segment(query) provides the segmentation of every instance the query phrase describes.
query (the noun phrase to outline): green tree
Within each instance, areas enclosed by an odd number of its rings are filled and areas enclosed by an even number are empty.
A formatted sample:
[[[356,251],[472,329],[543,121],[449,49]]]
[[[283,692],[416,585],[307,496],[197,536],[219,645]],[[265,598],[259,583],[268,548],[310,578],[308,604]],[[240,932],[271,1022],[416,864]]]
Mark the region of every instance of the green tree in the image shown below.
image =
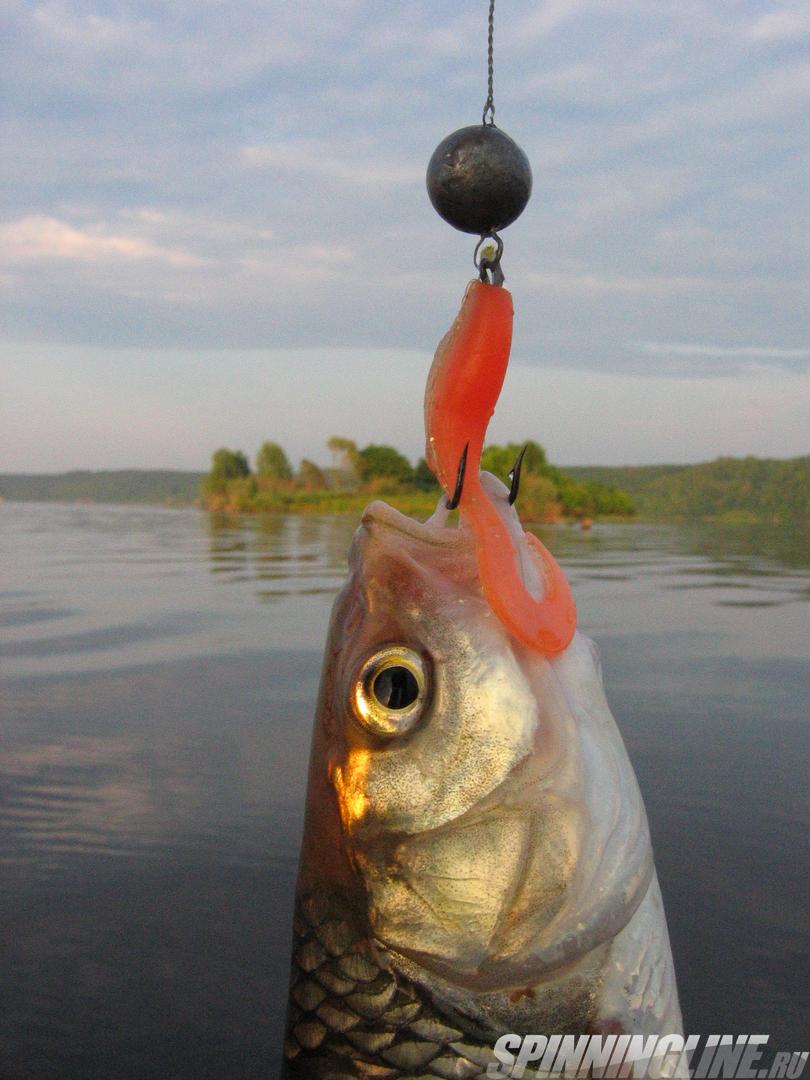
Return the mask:
[[[272,486],[279,483],[285,484],[292,480],[292,470],[286,454],[282,447],[275,442],[264,441],[257,454],[256,463],[256,473],[260,486],[265,487]]]
[[[323,490],[327,488],[326,477],[320,467],[309,459],[305,458],[301,460],[296,480],[299,488],[310,491],[315,490]]]
[[[438,483],[433,473],[426,462],[425,458],[420,458],[414,471],[413,479],[415,487],[419,490],[429,491],[434,490],[438,490]]]
[[[544,448],[534,441],[528,439],[521,469],[520,504],[521,513],[534,517],[554,516],[555,510],[571,517],[583,517],[601,514],[632,515],[635,511],[632,501],[625,492],[600,483],[576,480],[548,462]],[[482,455],[482,468],[493,473],[506,482],[521,449],[521,444],[510,443],[504,446],[493,445],[486,448]]]
[[[533,440],[527,440],[524,444],[518,443],[509,443],[504,446],[492,445],[485,448],[481,460],[481,468],[494,474],[505,481],[513,467],[523,446],[526,447],[521,469],[522,477],[528,474],[539,475],[544,475],[548,463],[546,453],[543,447]]]
[[[247,459],[242,451],[235,451],[225,448],[220,448],[213,453],[211,469],[202,480],[213,491],[224,491],[227,481],[250,475],[250,467]]]
[[[518,508],[521,517],[525,520],[543,520],[556,517],[559,506],[556,487],[553,482],[546,477],[530,473],[526,474],[522,473],[519,493]]]
[[[407,483],[413,480],[414,472],[410,463],[401,453],[391,446],[370,444],[359,452],[359,467],[361,479],[366,482],[379,478],[393,479],[400,482]]]
[[[225,448],[219,448],[212,456],[212,466],[210,476],[227,480],[250,475],[250,466],[247,458],[242,451],[235,451]]]
[[[355,441],[339,436],[332,436],[327,440],[327,445],[333,456],[334,465],[333,476],[335,486],[343,489],[356,487],[360,477],[360,466],[358,450]]]
[[[232,512],[252,511],[256,509],[257,484],[255,475],[246,475],[231,479],[227,482],[222,508]]]
[[[227,448],[220,448],[213,453],[211,469],[200,481],[200,490],[205,504],[212,509],[223,508],[226,503],[229,485],[251,476],[248,460],[242,451],[234,451]]]

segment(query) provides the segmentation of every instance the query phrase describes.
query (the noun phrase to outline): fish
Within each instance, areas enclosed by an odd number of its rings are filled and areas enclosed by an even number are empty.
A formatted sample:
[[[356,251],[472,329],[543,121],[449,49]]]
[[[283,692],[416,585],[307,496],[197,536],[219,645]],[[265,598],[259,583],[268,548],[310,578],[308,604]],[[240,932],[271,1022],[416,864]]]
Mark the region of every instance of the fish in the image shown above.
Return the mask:
[[[643,800],[627,753],[606,699],[596,646],[576,628],[576,608],[564,573],[550,554],[521,524],[510,488],[479,467],[485,432],[503,383],[511,345],[512,301],[504,287],[476,281],[468,289],[458,317],[438,348],[426,387],[426,456],[444,491],[434,514],[422,523],[377,500],[366,508],[350,548],[348,578],[335,602],[329,627],[311,749],[305,821],[296,893],[289,1005],[282,1078],[318,1080],[485,1077],[497,1061],[492,1048],[503,1034],[683,1034],[675,973]],[[657,1075],[687,1075],[682,1059],[668,1057]]]

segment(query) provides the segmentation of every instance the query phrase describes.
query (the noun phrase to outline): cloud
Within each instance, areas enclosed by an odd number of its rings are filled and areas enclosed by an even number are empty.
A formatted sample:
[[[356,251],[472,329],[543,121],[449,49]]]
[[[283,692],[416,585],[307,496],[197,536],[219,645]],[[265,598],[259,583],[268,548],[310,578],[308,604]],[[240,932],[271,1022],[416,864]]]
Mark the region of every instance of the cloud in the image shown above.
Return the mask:
[[[629,276],[591,272],[546,271],[528,273],[528,282],[537,290],[556,290],[578,294],[623,293],[633,295],[666,296],[677,295],[693,291],[704,291],[718,287],[718,283],[709,278],[683,275],[659,276],[651,274],[644,276]]]
[[[540,39],[551,34],[567,22],[582,13],[589,5],[588,0],[545,0],[513,24],[506,27],[505,34],[507,41],[528,49]]]
[[[509,101],[526,101],[539,96],[548,96],[570,100],[582,99],[587,95],[594,95],[603,91],[604,71],[598,64],[579,62],[529,74],[518,87],[513,87],[509,92]]]
[[[287,246],[279,245],[275,251],[272,247],[263,255],[251,254],[240,260],[239,268],[248,279],[257,279],[253,286],[259,285],[257,296],[266,296],[268,286],[276,286],[281,271],[287,286],[294,285],[323,283],[342,277],[349,265],[355,262],[355,253],[347,247],[318,244],[304,244]],[[242,280],[237,287],[244,296],[245,284]]]
[[[110,233],[102,226],[83,230],[51,217],[40,215],[32,215],[0,226],[0,243],[3,249],[2,259],[10,264],[30,263],[59,260],[87,263],[132,262],[156,260],[175,267],[192,267],[201,265],[205,261],[182,250],[166,248],[133,235]]]
[[[751,346],[721,346],[701,344],[684,344],[649,342],[639,342],[641,349],[650,355],[669,355],[700,358],[708,357],[715,358],[764,360],[793,360],[810,359],[810,349]]]
[[[688,361],[706,362],[713,371],[728,368],[755,374],[779,365],[787,370],[804,370],[809,366],[801,361],[810,361],[810,349],[783,349],[776,346],[738,346],[694,345],[665,341],[638,341],[638,348],[649,356],[682,359]]]
[[[92,13],[73,11],[65,4],[51,1],[37,6],[31,11],[30,19],[33,27],[47,39],[59,42],[67,46],[99,50],[129,45],[135,37],[133,24]]]
[[[801,7],[789,8],[768,12],[751,22],[747,29],[748,36],[755,41],[770,42],[792,41],[806,37],[810,35],[810,10],[804,2]]]
[[[657,110],[637,126],[636,137],[656,140],[673,139],[678,132],[690,135],[702,131],[714,133],[717,138],[724,134],[733,135],[737,129],[771,123],[783,128],[789,124],[791,115],[805,109],[810,93],[810,65],[805,61],[795,61],[752,73],[740,72],[734,83],[723,89],[698,96],[686,95]]]
[[[752,345],[716,345],[696,343],[642,341],[629,344],[628,348],[631,353],[636,350],[655,361],[655,371],[657,375],[704,378],[722,376],[763,379],[778,375],[792,377],[804,375],[810,368],[810,349]]]
[[[242,146],[241,159],[250,166],[270,168],[285,172],[315,174],[365,188],[370,192],[376,189],[410,185],[423,182],[424,168],[411,162],[335,155],[328,144],[298,141]]]

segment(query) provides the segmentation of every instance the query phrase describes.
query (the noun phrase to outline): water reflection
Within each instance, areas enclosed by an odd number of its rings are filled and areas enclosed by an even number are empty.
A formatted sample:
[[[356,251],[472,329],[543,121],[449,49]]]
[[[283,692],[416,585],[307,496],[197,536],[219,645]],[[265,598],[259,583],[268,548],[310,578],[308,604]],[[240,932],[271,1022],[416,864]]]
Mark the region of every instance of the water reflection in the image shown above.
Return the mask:
[[[223,575],[227,581],[239,583],[263,582],[254,594],[263,602],[296,595],[331,595],[337,590],[346,571],[346,553],[358,521],[352,516],[296,515],[233,515],[214,513],[207,516],[211,573]]]
[[[0,593],[4,677],[0,787],[0,923],[4,930],[0,983],[0,1076],[12,1078],[97,1078],[274,1076],[286,993],[288,932],[311,724],[329,608],[346,572],[346,555],[356,519],[319,516],[232,517],[140,508],[3,505],[0,509],[0,547],[6,591]],[[601,645],[608,694],[628,744],[650,815],[688,1027],[698,1031],[768,1030],[779,1049],[802,1045],[808,945],[806,888],[810,831],[807,630],[810,569],[809,530],[597,524],[589,534],[566,526],[538,530],[572,577],[581,623]]]
[[[572,526],[532,529],[567,566],[573,581],[630,581],[650,576],[656,579],[656,587],[668,590],[721,590],[760,591],[762,597],[733,599],[726,595],[709,596],[710,601],[717,606],[771,606],[807,599],[807,571],[810,567],[810,527],[792,526],[747,526],[697,523],[686,526],[640,524],[600,524],[586,532]]]

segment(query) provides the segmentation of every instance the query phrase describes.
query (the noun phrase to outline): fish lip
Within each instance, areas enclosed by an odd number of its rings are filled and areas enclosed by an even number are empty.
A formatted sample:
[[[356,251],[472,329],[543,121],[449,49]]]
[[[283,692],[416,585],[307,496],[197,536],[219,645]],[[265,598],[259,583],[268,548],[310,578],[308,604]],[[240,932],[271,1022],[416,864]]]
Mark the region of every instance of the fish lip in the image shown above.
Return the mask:
[[[389,504],[381,500],[375,500],[366,507],[361,518],[361,527],[369,528],[379,526],[431,545],[447,547],[460,543],[460,530],[455,527],[449,527],[444,524],[447,514],[443,495],[435,511],[425,522],[421,522],[404,514]]]

